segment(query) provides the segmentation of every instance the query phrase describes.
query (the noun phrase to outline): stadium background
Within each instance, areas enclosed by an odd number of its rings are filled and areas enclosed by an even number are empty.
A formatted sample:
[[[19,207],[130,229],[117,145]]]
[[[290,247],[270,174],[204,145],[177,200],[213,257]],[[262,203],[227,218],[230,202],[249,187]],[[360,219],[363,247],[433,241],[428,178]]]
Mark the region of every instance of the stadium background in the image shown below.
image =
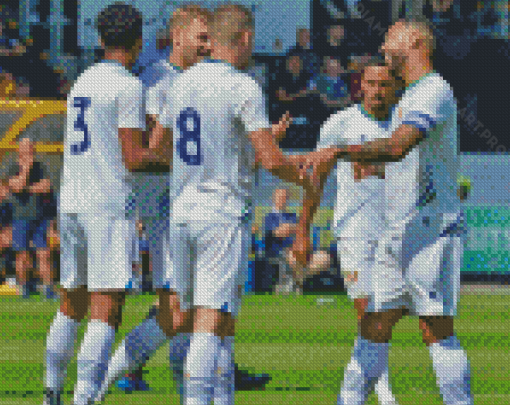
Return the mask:
[[[265,296],[249,296],[245,298],[236,341],[236,362],[257,372],[269,372],[273,379],[264,392],[236,392],[236,404],[334,404],[356,334],[356,317],[354,309],[345,295],[291,297]],[[510,241],[509,174],[510,155],[506,154],[478,154],[463,152],[461,173],[471,179],[473,191],[464,205],[468,215],[469,232],[466,242],[462,271],[464,276],[484,275],[493,282],[499,278],[489,276],[495,274],[510,275],[509,248]],[[37,297],[28,301],[13,296],[0,299],[0,405],[32,405],[41,404],[45,338],[58,304],[44,302]],[[476,405],[510,404],[508,339],[510,296],[485,294],[483,290],[474,290],[461,296],[456,328],[461,343],[467,349],[473,372],[472,386]],[[94,61],[97,51],[97,39],[90,24],[96,13],[109,2],[104,0],[82,1],[79,15],[77,2],[58,0],[8,0],[16,10],[20,10],[20,28],[27,35],[34,26],[41,35],[46,30],[52,65],[66,64],[77,71]],[[51,170],[51,179],[58,191],[64,123],[65,101],[0,99],[0,177],[5,176],[6,169],[16,157],[16,140],[23,133],[36,141],[38,156]],[[426,348],[422,343],[416,318],[406,318],[395,329],[390,356],[393,390],[400,404],[417,404],[438,405],[442,403]],[[284,50],[294,43],[296,26],[309,27],[312,16],[311,2],[305,0],[293,1],[293,8],[285,7],[287,1],[273,2],[268,0],[257,3],[257,52],[265,53],[277,34],[282,41]],[[162,348],[147,365],[147,380],[152,390],[146,393],[124,394],[115,390],[104,404],[179,404],[168,367],[167,350]],[[134,1],[148,19],[145,50],[151,49],[156,33],[176,2]],[[257,182],[255,221],[260,224],[264,212],[270,209],[272,191],[282,183],[265,171],[260,171]],[[128,299],[118,341],[144,317],[155,297],[147,295]],[[331,236],[327,228],[335,192],[328,183],[316,227],[321,228],[320,245],[327,245]],[[69,369],[66,390],[72,390],[76,377],[76,365],[74,360]],[[299,189],[292,187],[291,209],[296,209],[300,199]],[[40,13],[52,14],[52,18],[35,19],[34,8]],[[505,23],[494,29],[508,33],[508,14]],[[144,57],[149,61],[154,57],[148,52]],[[372,395],[368,404],[378,403]]]

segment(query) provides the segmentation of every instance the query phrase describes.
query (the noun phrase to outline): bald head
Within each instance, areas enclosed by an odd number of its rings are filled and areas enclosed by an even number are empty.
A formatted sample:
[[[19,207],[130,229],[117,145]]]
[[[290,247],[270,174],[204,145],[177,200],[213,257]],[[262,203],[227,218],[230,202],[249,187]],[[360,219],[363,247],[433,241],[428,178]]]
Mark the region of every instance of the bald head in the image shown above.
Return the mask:
[[[433,32],[428,22],[415,20],[412,21],[400,20],[390,27],[387,33],[387,38],[386,42],[392,42],[399,45],[400,48],[404,50],[411,49],[418,49],[431,55],[435,49],[435,44]]]
[[[381,48],[384,54],[387,64],[396,71],[397,75],[402,77],[407,82],[411,82],[420,78],[424,73],[432,70],[432,59],[435,43],[433,32],[427,21],[411,21],[401,20],[390,27],[386,35],[385,41]]]

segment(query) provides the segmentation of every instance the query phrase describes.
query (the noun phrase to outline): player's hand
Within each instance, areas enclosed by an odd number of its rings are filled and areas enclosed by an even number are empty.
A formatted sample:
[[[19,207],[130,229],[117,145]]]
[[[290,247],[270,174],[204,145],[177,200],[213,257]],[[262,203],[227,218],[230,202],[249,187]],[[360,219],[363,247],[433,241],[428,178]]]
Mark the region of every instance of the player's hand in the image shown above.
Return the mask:
[[[312,152],[306,155],[306,160],[299,162],[299,168],[300,178],[303,179],[308,176],[316,192],[320,187],[320,185],[322,172],[325,164],[327,164],[330,158],[330,154],[325,150],[320,151]]]
[[[309,236],[305,235],[300,231],[296,236],[296,238],[290,250],[288,255],[289,263],[292,267],[293,264],[298,266],[305,267],[308,263],[311,252],[311,247],[310,240]]]
[[[14,177],[16,178],[11,178],[9,181],[9,189],[14,193],[21,193],[25,187],[25,182],[24,180],[18,177]]]
[[[380,179],[385,179],[385,163],[370,163],[352,162],[353,172],[355,182],[356,181],[360,181],[367,178],[372,176],[376,177]]]
[[[289,111],[287,111],[280,119],[279,123],[277,124],[272,125],[272,134],[274,138],[276,143],[279,143],[286,133],[286,131],[289,127],[292,121]]]

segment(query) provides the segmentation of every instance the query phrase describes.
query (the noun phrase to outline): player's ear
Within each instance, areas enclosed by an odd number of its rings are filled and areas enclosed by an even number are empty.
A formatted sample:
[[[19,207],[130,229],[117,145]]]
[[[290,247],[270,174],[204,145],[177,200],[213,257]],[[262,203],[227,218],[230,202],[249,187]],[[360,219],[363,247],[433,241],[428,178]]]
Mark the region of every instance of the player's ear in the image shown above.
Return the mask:
[[[244,47],[248,47],[250,45],[252,36],[252,32],[248,31],[243,31],[241,35],[241,43]]]

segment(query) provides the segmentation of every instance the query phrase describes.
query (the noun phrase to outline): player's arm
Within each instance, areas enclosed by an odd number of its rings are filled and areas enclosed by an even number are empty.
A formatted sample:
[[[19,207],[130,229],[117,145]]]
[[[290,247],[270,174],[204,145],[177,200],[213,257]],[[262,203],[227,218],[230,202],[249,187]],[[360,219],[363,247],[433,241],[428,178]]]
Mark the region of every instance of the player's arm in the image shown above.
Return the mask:
[[[336,148],[336,157],[346,159],[351,161],[368,163],[373,162],[396,162],[402,159],[417,145],[426,137],[426,130],[411,124],[403,124],[393,134],[391,138],[382,138],[371,141],[361,145],[350,145],[339,148]]]
[[[51,192],[51,183],[49,179],[43,179],[36,183],[35,183],[29,187],[29,192],[36,194],[46,194]]]
[[[396,162],[401,160],[437,126],[443,123],[456,112],[456,108],[452,90],[445,82],[432,82],[421,91],[415,93],[407,103],[410,107],[400,109],[398,114],[402,114],[402,124],[395,130],[389,139],[379,139],[360,145],[347,146],[338,150],[338,157],[342,157],[352,161],[371,163],[372,162]]]
[[[271,129],[260,129],[249,133],[250,140],[254,148],[257,159],[265,169],[274,175],[285,181],[291,182],[301,186],[307,191],[312,192],[313,186],[308,176],[300,176],[298,169],[282,152],[276,144]]]
[[[121,147],[125,164],[128,170],[133,171],[146,169],[151,164],[165,164],[166,157],[160,155],[155,151],[143,147],[143,132],[146,127],[146,120],[144,102],[145,93],[144,93],[141,82],[137,82],[128,84],[118,98],[118,135],[121,143]]]
[[[165,165],[157,168],[159,170],[169,171],[173,155],[172,146],[172,130],[162,125],[161,121],[164,110],[168,100],[165,90],[169,84],[164,80],[147,91],[147,103],[146,107],[148,120],[150,122],[148,135],[149,143],[149,149],[166,158],[166,162]]]
[[[265,110],[266,103],[262,90],[259,85],[252,84],[250,79],[250,83],[242,87],[242,96],[243,101],[239,104],[235,114],[243,122],[256,155],[256,161],[260,163],[264,168],[274,175],[285,181],[291,182],[300,185],[306,190],[312,191],[313,186],[308,176],[300,176],[298,169],[293,163],[289,161],[279,148],[274,135]]]

